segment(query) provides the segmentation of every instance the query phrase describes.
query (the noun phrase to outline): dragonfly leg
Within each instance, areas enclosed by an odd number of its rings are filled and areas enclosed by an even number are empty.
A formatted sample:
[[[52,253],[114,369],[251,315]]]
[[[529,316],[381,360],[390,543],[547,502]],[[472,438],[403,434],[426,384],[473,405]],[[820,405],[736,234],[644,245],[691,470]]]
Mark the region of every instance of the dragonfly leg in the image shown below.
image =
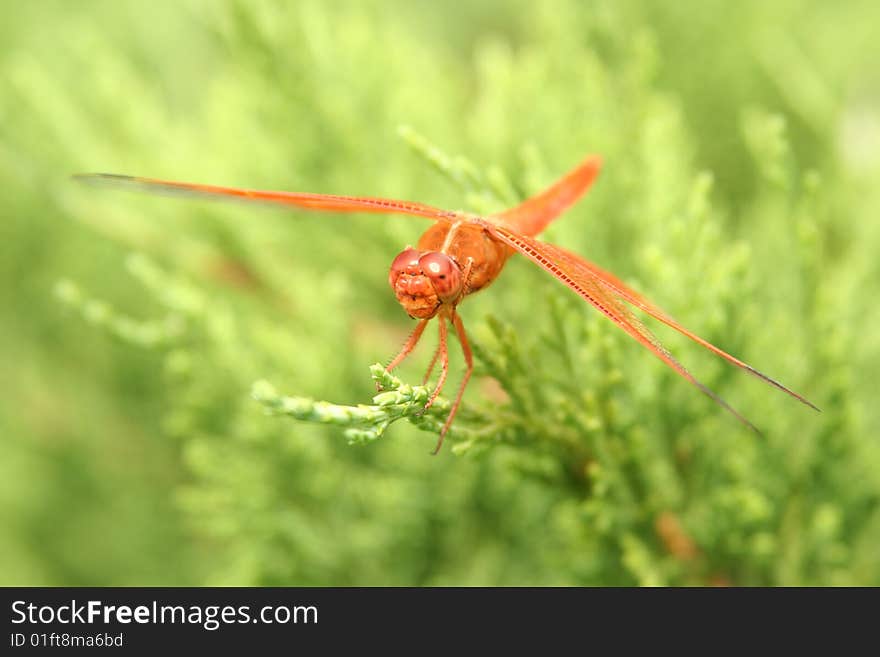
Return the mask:
[[[460,404],[465,389],[473,370],[473,358],[471,349],[462,323],[457,313],[453,313],[451,319],[460,343],[466,364],[466,370],[455,399],[443,427],[440,432],[438,442],[433,452],[436,456],[442,446],[443,440],[451,425]]]
[[[434,402],[440,393],[445,383],[447,377],[449,365],[447,342],[447,329],[445,317],[439,317],[439,342],[438,351],[441,369],[437,384],[426,403],[422,412],[427,411]]]
[[[469,280],[474,261],[474,257],[469,257],[463,271],[461,279],[463,281],[461,293],[455,301],[453,305],[457,305],[470,291]]]
[[[390,372],[396,367],[413,351],[419,340],[429,320],[425,319],[420,321],[400,351],[385,368],[386,372]],[[382,388],[377,382],[377,389]]]
[[[432,373],[438,359],[440,355],[440,347],[439,345],[435,350],[434,354],[425,374],[421,385],[426,385]]]

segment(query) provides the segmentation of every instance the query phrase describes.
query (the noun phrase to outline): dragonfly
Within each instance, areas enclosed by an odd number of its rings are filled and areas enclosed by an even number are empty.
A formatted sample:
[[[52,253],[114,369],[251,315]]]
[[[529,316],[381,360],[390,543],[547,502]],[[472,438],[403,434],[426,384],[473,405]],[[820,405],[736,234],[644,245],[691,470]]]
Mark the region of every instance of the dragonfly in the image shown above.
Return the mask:
[[[584,195],[599,175],[602,158],[591,154],[549,187],[512,208],[485,216],[441,209],[415,202],[382,198],[281,191],[265,191],[106,173],[80,174],[73,177],[84,183],[153,193],[211,199],[230,199],[336,213],[400,214],[433,222],[414,246],[409,245],[392,261],[388,281],[405,312],[418,322],[407,341],[385,368],[389,372],[400,365],[415,349],[431,319],[438,319],[439,342],[424,378],[425,386],[439,360],[440,374],[421,412],[428,411],[446,384],[449,368],[449,326],[455,331],[463,354],[466,369],[439,435],[433,454],[438,454],[455,417],[474,368],[472,351],[457,307],[467,297],[487,287],[496,280],[508,259],[515,254],[523,256],[563,284],[746,426],[760,435],[756,426],[691,374],[661,343],[633,312],[638,309],[741,369],[819,412],[819,408],[796,392],[685,328],[660,308],[607,271],[564,248],[536,238],[544,229]]]

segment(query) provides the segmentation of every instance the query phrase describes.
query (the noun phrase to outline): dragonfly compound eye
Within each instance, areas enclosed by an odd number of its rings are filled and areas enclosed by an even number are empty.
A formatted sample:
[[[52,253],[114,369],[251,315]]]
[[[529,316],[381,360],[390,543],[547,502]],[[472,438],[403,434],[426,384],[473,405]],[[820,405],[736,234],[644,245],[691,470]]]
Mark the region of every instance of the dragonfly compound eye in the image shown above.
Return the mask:
[[[419,271],[419,259],[420,253],[415,249],[408,247],[395,258],[391,265],[389,273],[389,285],[395,290],[396,283],[401,274],[417,274]]]
[[[438,252],[428,252],[419,259],[419,265],[423,274],[429,278],[438,297],[444,301],[452,300],[461,293],[461,272],[458,266],[449,256]]]

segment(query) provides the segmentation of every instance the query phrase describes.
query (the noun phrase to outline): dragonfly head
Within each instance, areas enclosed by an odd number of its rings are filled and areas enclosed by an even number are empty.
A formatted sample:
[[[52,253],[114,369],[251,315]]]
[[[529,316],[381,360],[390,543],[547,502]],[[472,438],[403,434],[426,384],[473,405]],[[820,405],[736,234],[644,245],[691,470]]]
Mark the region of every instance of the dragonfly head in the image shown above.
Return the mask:
[[[411,317],[419,319],[433,318],[442,304],[455,301],[460,295],[462,288],[462,277],[460,268],[448,255],[438,252],[421,252],[409,246],[396,257],[391,266],[389,276],[389,282],[398,300]]]

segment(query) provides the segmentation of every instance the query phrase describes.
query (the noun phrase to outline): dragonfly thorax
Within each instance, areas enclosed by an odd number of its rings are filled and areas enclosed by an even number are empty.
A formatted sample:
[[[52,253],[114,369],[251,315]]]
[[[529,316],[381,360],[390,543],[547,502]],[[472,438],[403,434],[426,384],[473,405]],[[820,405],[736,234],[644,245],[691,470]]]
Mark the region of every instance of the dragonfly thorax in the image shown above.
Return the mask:
[[[453,303],[461,296],[462,286],[461,270],[454,260],[444,253],[433,251],[421,252],[409,246],[396,257],[391,266],[389,274],[389,282],[398,300],[412,318],[425,319],[433,317],[444,303]]]

